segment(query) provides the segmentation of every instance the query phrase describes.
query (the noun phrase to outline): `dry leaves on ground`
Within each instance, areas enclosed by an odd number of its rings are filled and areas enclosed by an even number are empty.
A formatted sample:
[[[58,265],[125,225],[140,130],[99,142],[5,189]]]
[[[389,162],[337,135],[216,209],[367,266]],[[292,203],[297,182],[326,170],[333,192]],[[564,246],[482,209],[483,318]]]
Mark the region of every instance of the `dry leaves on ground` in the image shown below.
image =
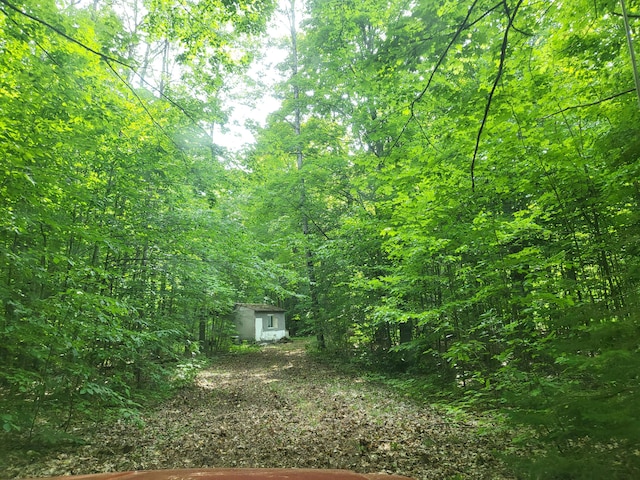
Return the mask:
[[[266,346],[259,352],[225,357],[199,375],[194,386],[187,388],[144,417],[144,426],[136,426],[124,421],[108,425],[98,425],[81,433],[89,443],[70,450],[39,455],[14,457],[1,478],[18,478],[131,470],[174,468],[236,467],[342,468],[362,472],[387,472],[407,475],[419,479],[492,479],[509,478],[509,474],[493,453],[501,450],[504,438],[470,421],[456,421],[433,409],[418,405],[381,387],[352,376],[341,374],[307,356],[301,343]]]

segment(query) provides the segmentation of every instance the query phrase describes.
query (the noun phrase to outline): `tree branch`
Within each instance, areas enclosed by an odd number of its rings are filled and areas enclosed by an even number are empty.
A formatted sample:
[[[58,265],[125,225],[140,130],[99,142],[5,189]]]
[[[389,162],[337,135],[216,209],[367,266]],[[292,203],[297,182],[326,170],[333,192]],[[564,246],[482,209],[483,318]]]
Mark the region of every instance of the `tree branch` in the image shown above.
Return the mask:
[[[107,63],[110,68],[135,96],[145,110],[149,113],[141,98],[136,94],[133,89],[114,69],[112,63],[120,65],[132,71],[134,75],[140,78],[143,83],[157,93],[162,98],[182,112],[190,121],[206,135],[209,135],[187,111],[185,108],[159,90],[140,75],[133,66],[114,57],[107,55],[88,46],[82,42],[67,34],[57,27],[36,16],[23,11],[6,0],[0,0],[0,3],[17,13],[33,21],[42,25],[71,42],[99,57]],[[5,10],[1,9],[0,10],[6,17],[11,18]],[[158,125],[155,119],[154,124]]]
[[[470,168],[470,172],[473,192],[475,189],[475,184],[474,171],[481,138],[488,116],[494,95],[502,75],[506,58],[506,54],[508,43],[508,36],[511,29],[518,10],[524,0],[519,0],[514,9],[511,15],[505,0],[503,2],[503,3],[508,19],[508,23],[505,29],[502,42],[499,66],[490,92],[488,96],[481,124],[477,134],[473,156]]]
[[[627,17],[630,18],[636,19],[640,19],[640,15],[636,14],[627,14]],[[611,12],[611,14],[616,16],[623,17],[623,13],[615,12]]]
[[[51,53],[46,50],[37,40],[33,39],[33,41],[37,47],[41,49],[50,61],[57,66],[61,67],[60,63],[51,55]],[[12,24],[16,26],[23,34],[24,32],[22,26],[13,18],[6,13],[1,7],[0,12],[2,12]]]
[[[178,151],[182,151],[180,146],[166,131],[158,122],[154,117],[145,104],[136,92],[134,88],[126,82],[110,62],[109,60],[105,60],[107,64],[112,71],[116,76],[131,92],[141,106],[152,122],[170,141],[174,145]]]
[[[429,79],[426,85],[411,103],[412,112],[415,105],[425,94],[427,92],[436,73],[444,61],[449,51],[463,30],[465,30],[469,25],[467,23],[474,9],[478,2],[478,0],[474,0],[473,4],[470,7],[465,18],[458,28],[440,56],[430,75]],[[482,18],[489,12],[485,12]]]
[[[128,68],[134,70],[131,66],[120,60],[114,57],[109,56],[90,47],[68,35],[58,28],[40,18],[23,11],[6,0],[0,0],[0,3],[4,4],[10,9],[27,18],[48,28],[69,41],[94,54],[105,60],[107,60],[119,64]]]
[[[556,115],[561,114],[569,110],[588,107],[597,105],[624,95],[635,92],[637,90],[634,88],[617,93],[613,94],[609,96],[592,102],[581,104],[571,106],[563,108],[542,118],[542,120],[549,118]]]
[[[415,118],[414,109],[416,104],[419,102],[429,89],[435,75],[444,61],[449,51],[462,32],[462,31],[479,22],[494,10],[500,6],[502,2],[495,5],[485,12],[477,19],[469,23],[469,20],[479,0],[474,0],[461,24],[459,25],[451,39],[439,57],[437,62],[432,70],[426,85],[418,95],[414,98],[410,104],[410,116],[403,126],[399,134],[392,145],[391,150],[396,147],[411,121]]]

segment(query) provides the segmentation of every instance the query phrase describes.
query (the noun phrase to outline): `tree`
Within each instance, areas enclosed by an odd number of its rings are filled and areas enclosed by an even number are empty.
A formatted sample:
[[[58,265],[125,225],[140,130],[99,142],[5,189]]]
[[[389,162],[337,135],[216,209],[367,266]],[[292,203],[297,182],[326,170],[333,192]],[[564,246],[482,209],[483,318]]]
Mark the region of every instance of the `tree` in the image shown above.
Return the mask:
[[[637,402],[637,318],[634,300],[637,296],[635,211],[639,193],[635,180],[637,110],[625,33],[616,1],[576,2],[572,6],[515,1],[479,2],[309,2],[300,49],[299,83],[306,125],[335,125],[313,131],[305,148],[330,145],[333,158],[339,158],[341,182],[314,183],[305,178],[306,192],[324,190],[317,198],[318,213],[328,212],[342,191],[341,210],[320,229],[329,238],[316,249],[320,306],[327,306],[325,324],[341,324],[342,340],[349,339],[355,353],[367,346],[370,360],[434,378],[508,409],[516,421],[537,428],[548,454],[529,464],[531,475],[577,477],[602,470],[621,478],[635,475],[639,467],[630,453],[637,440],[638,415],[626,408]],[[331,156],[324,152],[306,164],[321,167]]]
[[[235,180],[218,159],[218,151],[197,121],[210,121],[210,104],[188,96],[188,89],[172,85],[157,90],[135,89],[132,82],[137,30],[125,35],[122,23],[110,8],[98,3],[86,8],[45,3],[18,5],[2,1],[1,118],[0,150],[7,161],[0,178],[0,254],[2,318],[0,337],[2,423],[5,431],[22,431],[29,439],[44,438],[56,429],[68,429],[76,413],[95,413],[101,408],[134,409],[136,391],[165,383],[169,365],[197,344],[200,319],[211,325],[204,342],[223,343],[229,336],[220,321],[246,286],[238,280],[238,271],[254,269],[257,258],[239,220],[226,214],[235,209],[230,192]],[[219,11],[221,23],[238,22],[238,35],[248,35],[264,21],[239,12],[249,4],[235,3],[234,13]],[[153,24],[154,9],[147,15],[147,27]],[[219,50],[232,44],[216,39]]]

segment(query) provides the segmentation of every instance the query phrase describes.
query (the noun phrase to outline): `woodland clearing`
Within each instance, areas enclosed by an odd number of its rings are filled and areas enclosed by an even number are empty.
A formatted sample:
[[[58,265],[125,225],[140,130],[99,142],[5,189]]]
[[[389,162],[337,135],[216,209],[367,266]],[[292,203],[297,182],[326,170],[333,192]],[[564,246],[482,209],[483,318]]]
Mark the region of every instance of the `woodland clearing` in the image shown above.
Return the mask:
[[[2,479],[149,469],[227,467],[341,468],[362,472],[386,472],[406,475],[419,479],[510,479],[509,472],[496,455],[510,444],[502,429],[492,428],[489,420],[447,414],[434,407],[419,405],[379,384],[372,383],[359,376],[338,371],[306,354],[303,342],[264,346],[258,351],[221,357],[211,366],[199,373],[192,385],[184,387],[172,397],[144,414],[138,423],[123,420],[78,427],[74,434],[84,439],[85,444],[38,451],[5,452],[1,474]]]

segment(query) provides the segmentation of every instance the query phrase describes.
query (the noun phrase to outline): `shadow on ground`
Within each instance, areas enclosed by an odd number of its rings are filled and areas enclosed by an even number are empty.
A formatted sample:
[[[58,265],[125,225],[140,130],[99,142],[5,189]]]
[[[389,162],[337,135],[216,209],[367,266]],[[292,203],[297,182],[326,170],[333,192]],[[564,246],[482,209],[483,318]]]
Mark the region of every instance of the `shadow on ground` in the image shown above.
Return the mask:
[[[3,474],[2,479],[129,470],[172,468],[245,467],[343,468],[363,472],[387,472],[412,476],[417,479],[499,479],[510,477],[494,454],[506,440],[473,422],[456,422],[433,409],[413,403],[379,386],[370,384],[356,376],[341,374],[307,356],[302,343],[266,346],[261,351],[224,357],[199,375],[194,385],[183,389],[172,398],[145,416],[143,427],[122,421],[109,425],[97,425],[80,433],[87,439],[89,444],[32,458],[16,458]]]

